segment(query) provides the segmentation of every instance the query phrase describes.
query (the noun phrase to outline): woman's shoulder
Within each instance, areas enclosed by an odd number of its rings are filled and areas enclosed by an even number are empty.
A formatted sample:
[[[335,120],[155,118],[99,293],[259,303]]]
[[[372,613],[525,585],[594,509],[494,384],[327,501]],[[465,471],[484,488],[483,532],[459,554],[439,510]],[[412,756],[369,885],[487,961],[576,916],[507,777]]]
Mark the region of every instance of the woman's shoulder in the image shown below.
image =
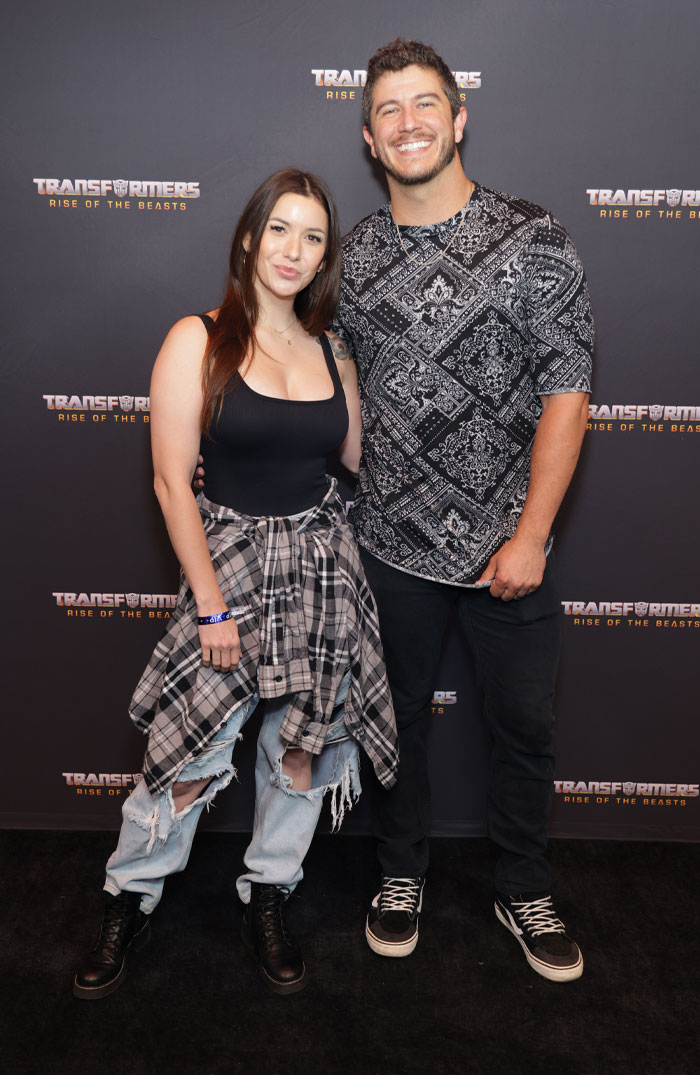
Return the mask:
[[[208,337],[207,328],[199,315],[188,315],[175,322],[167,333],[156,360],[156,370],[176,374],[191,368],[199,373],[205,352]]]
[[[190,339],[200,339],[206,337],[207,330],[205,322],[200,314],[194,314],[185,316],[174,323],[168,332],[167,339],[174,341],[180,341],[185,342]]]
[[[330,330],[326,330],[325,335],[328,341],[335,359],[337,363],[341,363],[349,361],[353,362],[353,357],[346,342],[338,335]]]
[[[346,391],[352,386],[357,386],[357,376],[354,359],[345,341],[334,332],[326,330],[325,335],[330,346],[341,382]]]

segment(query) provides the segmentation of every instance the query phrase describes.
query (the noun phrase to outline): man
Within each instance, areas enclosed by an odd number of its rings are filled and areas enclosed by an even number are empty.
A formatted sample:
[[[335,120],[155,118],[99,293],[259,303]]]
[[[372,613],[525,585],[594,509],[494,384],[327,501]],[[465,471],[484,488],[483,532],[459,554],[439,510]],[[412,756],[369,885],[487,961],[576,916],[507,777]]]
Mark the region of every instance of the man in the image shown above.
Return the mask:
[[[584,275],[576,251],[561,225],[537,205],[487,189],[466,178],[457,150],[467,117],[450,70],[431,48],[398,38],[371,57],[363,99],[364,138],[387,175],[391,202],[360,222],[345,239],[343,284],[335,328],[357,361],[363,412],[363,456],[353,518],[367,576],[378,605],[382,638],[399,729],[399,781],[391,791],[374,790],[374,816],[383,881],[367,917],[366,936],[371,949],[384,956],[407,956],[416,947],[428,853],[430,810],[426,742],[441,646],[448,617],[454,608],[473,654],[493,741],[488,832],[500,849],[496,872],[496,916],[519,941],[532,968],[550,980],[570,980],[582,974],[582,955],[553,910],[545,850],[553,774],[552,704],[559,645],[559,605],[553,577],[550,529],[576,465],[586,423],[593,333]]]

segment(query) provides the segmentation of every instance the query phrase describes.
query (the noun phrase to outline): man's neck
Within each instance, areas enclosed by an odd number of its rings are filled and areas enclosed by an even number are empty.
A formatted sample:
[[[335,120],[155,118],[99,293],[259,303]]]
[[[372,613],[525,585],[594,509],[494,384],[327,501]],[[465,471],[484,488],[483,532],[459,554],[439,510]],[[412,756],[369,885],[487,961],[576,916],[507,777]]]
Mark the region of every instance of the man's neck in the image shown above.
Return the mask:
[[[413,185],[401,184],[390,176],[387,177],[391,199],[391,209],[394,220],[399,225],[426,225],[439,223],[450,218],[460,211],[468,202],[475,186],[464,173],[459,157],[456,155],[452,163],[433,179],[426,183]]]

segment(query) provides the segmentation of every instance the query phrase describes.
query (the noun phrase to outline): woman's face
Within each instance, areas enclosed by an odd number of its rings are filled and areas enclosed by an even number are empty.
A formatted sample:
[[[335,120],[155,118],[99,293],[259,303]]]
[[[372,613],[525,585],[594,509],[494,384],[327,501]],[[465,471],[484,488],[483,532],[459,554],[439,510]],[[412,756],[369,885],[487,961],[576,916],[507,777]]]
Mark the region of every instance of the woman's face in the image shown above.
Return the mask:
[[[265,293],[281,298],[293,297],[307,286],[321,268],[325,254],[328,232],[328,218],[325,208],[314,198],[286,192],[278,199],[266,224],[258,251],[256,271],[256,289],[264,304]]]

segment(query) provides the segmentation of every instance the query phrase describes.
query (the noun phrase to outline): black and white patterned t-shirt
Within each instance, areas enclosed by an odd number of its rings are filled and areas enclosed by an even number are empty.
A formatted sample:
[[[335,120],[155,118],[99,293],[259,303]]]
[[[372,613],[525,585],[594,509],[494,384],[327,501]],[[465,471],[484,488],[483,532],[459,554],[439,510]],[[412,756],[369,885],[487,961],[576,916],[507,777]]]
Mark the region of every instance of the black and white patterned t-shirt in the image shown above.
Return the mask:
[[[476,184],[458,233],[462,212],[437,225],[401,227],[403,250],[388,204],[360,222],[343,241],[343,285],[334,329],[348,342],[357,362],[362,403],[363,448],[354,518],[357,539],[370,553],[402,570],[434,580],[463,585],[475,581],[492,555],[516,529],[528,488],[531,445],[541,410],[539,396],[590,390],[593,325],[585,279],[578,254],[564,228],[541,207]]]

